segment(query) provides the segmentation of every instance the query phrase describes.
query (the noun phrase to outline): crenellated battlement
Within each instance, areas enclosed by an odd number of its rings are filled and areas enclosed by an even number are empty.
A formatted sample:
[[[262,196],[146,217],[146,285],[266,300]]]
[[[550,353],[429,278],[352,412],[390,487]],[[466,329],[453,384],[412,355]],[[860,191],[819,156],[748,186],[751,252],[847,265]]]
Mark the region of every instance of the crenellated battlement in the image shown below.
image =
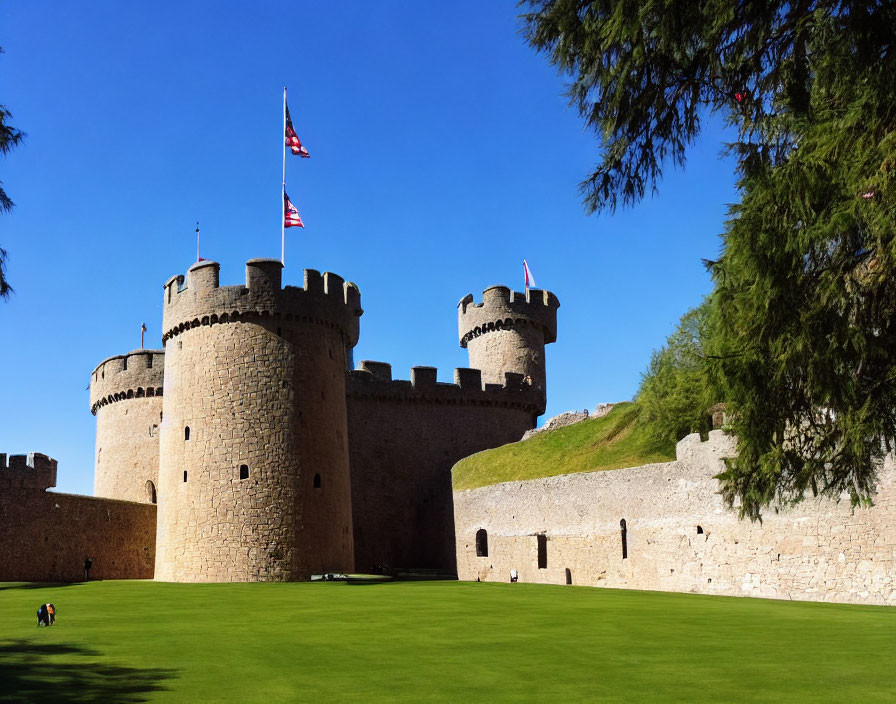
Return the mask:
[[[6,453],[0,453],[0,490],[13,489],[32,489],[45,490],[56,485],[57,461],[43,454],[34,452],[27,455],[9,455],[8,462]]]
[[[415,366],[411,368],[409,380],[394,380],[390,363],[362,360],[358,368],[348,373],[346,390],[348,396],[363,396],[386,400],[450,404],[461,404],[518,408],[535,413],[543,402],[540,393],[525,381],[522,374],[506,373],[504,384],[483,384],[480,369],[456,368],[454,372],[454,383],[437,382],[437,367]]]
[[[165,352],[161,350],[139,349],[123,355],[112,356],[102,361],[91,373],[90,384],[90,402],[91,412],[95,415],[100,407],[125,399],[162,396]]]
[[[164,286],[163,342],[194,327],[243,321],[268,317],[285,321],[296,320],[342,329],[348,346],[355,346],[359,335],[359,318],[362,314],[360,291],[356,285],[331,272],[321,273],[312,269],[304,270],[304,287],[282,286],[282,262],[274,259],[250,259],[246,265],[245,285],[219,286],[220,264],[212,261],[198,262],[189,269],[186,276],[181,275],[170,278]]]
[[[556,341],[557,331],[557,310],[560,304],[556,296],[547,290],[531,289],[525,293],[516,292],[505,286],[493,286],[483,291],[483,299],[481,303],[475,303],[472,294],[467,294],[458,304],[458,325],[460,346],[466,348],[469,341],[485,333],[527,326],[534,326],[542,330],[545,344]]]

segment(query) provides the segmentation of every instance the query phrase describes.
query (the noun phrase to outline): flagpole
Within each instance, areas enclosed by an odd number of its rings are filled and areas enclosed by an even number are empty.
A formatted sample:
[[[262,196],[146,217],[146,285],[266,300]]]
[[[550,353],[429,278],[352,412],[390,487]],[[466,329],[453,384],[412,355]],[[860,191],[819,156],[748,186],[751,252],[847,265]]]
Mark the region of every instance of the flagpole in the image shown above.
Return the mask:
[[[285,138],[286,128],[286,98],[287,90],[285,85],[283,91],[283,125],[280,138],[282,146],[282,189],[280,205],[281,235],[281,264],[285,267],[285,221],[284,214],[285,192],[285,172],[286,156],[285,152],[286,142]]]
[[[201,260],[200,253],[200,234],[199,221],[197,221],[196,224],[197,246],[197,262]]]

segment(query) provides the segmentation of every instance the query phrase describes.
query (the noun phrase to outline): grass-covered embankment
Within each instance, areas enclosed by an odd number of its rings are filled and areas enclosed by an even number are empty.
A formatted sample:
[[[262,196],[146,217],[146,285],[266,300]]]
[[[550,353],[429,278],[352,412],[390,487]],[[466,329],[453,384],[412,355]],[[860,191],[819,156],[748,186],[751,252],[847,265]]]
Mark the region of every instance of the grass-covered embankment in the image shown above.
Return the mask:
[[[514,443],[473,455],[460,461],[453,469],[453,485],[455,490],[466,490],[508,481],[525,480],[572,473],[615,469],[671,460],[675,459],[675,448],[672,442],[657,442],[647,432],[643,424],[639,422],[641,410],[635,403],[623,403],[614,407],[608,415],[537,435],[523,442]]]
[[[0,702],[126,702],[531,702],[891,702],[896,685],[891,653],[896,652],[896,609],[538,585],[441,582],[388,583],[360,586],[332,583],[182,585],[147,582],[97,582],[63,587],[0,584]],[[57,626],[36,629],[34,610],[48,600],[58,606]]]

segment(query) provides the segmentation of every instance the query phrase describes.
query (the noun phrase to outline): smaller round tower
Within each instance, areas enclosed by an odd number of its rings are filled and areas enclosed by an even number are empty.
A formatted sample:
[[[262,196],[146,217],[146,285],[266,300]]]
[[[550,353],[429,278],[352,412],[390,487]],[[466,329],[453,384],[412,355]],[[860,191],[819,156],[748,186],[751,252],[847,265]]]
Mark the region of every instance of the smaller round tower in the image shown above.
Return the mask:
[[[138,349],[123,355],[113,356],[100,363],[91,374],[90,387],[91,412],[97,417],[94,496],[140,502],[155,503],[158,483],[160,430],[165,351]]]
[[[521,374],[540,393],[541,405],[538,415],[544,412],[546,397],[545,345],[555,341],[557,332],[556,318],[559,301],[552,292],[532,288],[526,293],[515,292],[504,286],[493,286],[483,291],[483,303],[475,303],[470,293],[460,301],[458,308],[459,344],[468,350],[470,367],[481,369],[483,384],[504,384],[506,373]]]

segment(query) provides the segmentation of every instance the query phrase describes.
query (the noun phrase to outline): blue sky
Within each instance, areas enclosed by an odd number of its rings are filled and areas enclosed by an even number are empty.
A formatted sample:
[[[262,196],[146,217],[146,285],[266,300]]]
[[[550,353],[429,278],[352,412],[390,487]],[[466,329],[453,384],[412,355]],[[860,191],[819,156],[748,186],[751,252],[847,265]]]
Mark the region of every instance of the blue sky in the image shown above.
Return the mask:
[[[548,348],[548,414],[632,398],[653,348],[660,346],[680,316],[711,289],[700,258],[717,256],[727,205],[736,199],[731,162],[719,158],[723,131],[713,122],[691,151],[686,170],[668,170],[658,195],[614,216],[585,216],[576,187],[598,160],[598,144],[563,97],[565,79],[521,40],[515,2],[255,2],[124,3],[101,0],[78,4],[48,1],[0,4],[0,98],[28,139],[0,163],[0,179],[17,208],[0,219],[0,244],[9,252],[8,275],[17,293],[0,307],[0,453],[43,452],[59,460],[58,491],[92,493],[95,421],[88,408],[89,373],[104,358],[138,348],[140,323],[148,324],[147,347],[160,347],[162,284],[195,262],[195,221],[201,221],[204,257],[220,261],[222,285],[243,283],[245,259],[280,256],[281,89],[288,84],[293,122],[313,158],[287,161],[288,190],[307,227],[287,232],[285,283],[300,284],[304,267],[333,271],[359,284],[365,311],[355,358],[391,361],[395,378],[407,378],[411,365],[437,365],[442,382],[468,361],[457,343],[456,306],[461,297],[497,283],[522,288],[522,259],[526,257],[539,284],[560,298],[558,341]]]

